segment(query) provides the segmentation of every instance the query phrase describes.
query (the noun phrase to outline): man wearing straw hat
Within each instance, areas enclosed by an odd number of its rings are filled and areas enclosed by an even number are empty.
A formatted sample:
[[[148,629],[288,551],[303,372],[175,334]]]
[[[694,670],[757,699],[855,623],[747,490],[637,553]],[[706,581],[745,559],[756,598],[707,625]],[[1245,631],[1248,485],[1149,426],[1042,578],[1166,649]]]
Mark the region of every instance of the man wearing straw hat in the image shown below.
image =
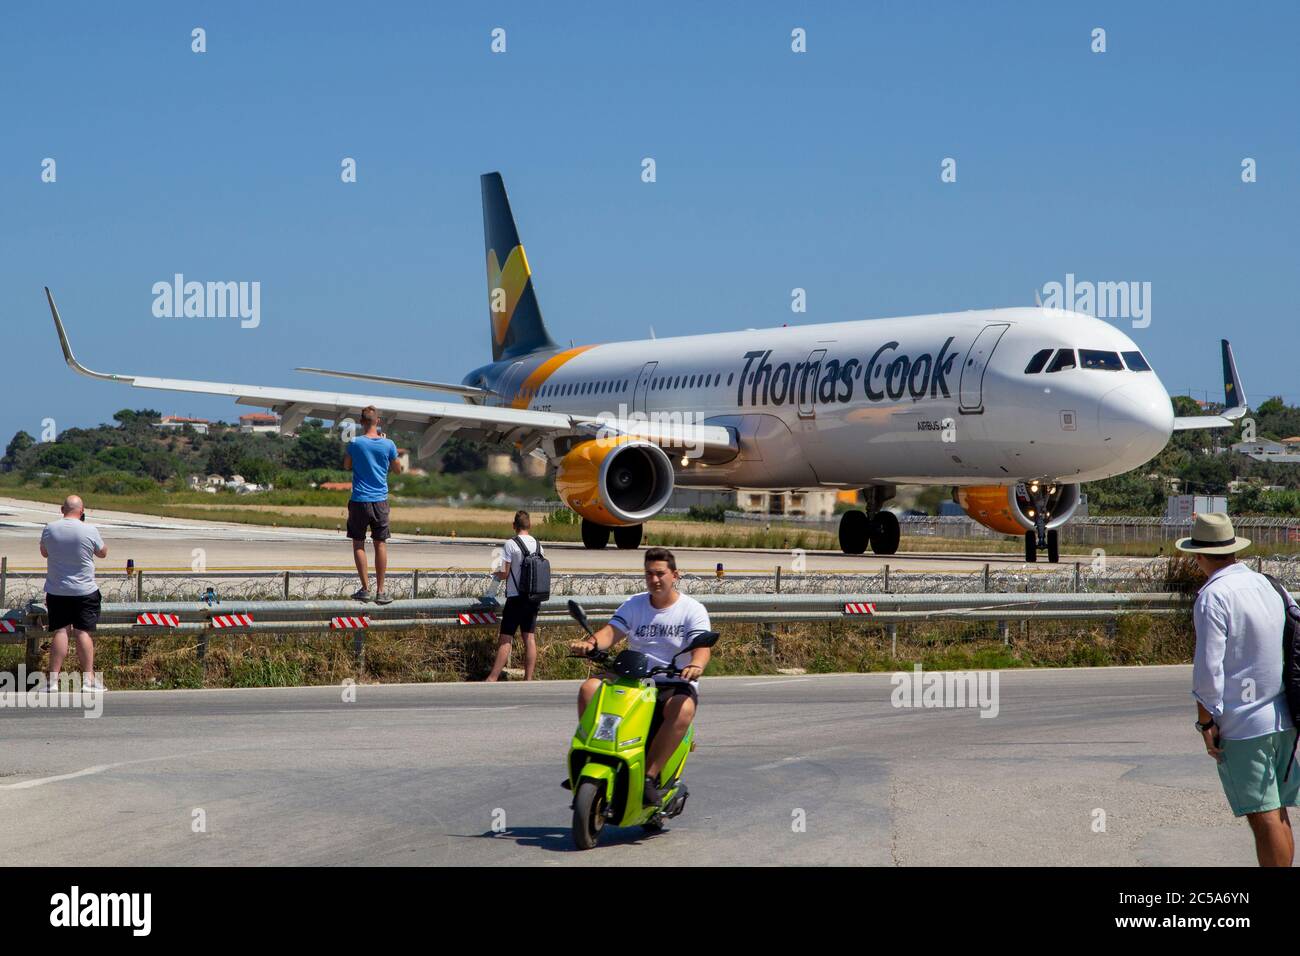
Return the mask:
[[[1283,636],[1287,607],[1268,579],[1236,560],[1235,554],[1250,545],[1249,539],[1237,537],[1226,513],[1197,514],[1190,537],[1177,540],[1176,548],[1193,556],[1207,579],[1193,604],[1196,639],[1192,687],[1198,710],[1197,728],[1202,734],[1207,752],[1217,761],[1220,780],[1235,817],[1246,816],[1255,838],[1257,858],[1261,866],[1291,866],[1295,844],[1286,807],[1296,807],[1300,796],[1300,773],[1293,770],[1285,780],[1297,735],[1283,693]]]

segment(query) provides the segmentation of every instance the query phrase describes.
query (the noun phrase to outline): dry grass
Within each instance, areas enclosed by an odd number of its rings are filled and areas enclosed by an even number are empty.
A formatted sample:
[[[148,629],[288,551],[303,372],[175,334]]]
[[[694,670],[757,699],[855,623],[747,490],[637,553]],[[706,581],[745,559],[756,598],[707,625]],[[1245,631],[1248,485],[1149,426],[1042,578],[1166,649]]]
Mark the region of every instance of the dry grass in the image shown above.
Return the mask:
[[[1007,645],[999,637],[996,623],[938,620],[898,625],[896,655],[883,625],[841,621],[768,625],[741,623],[719,625],[723,636],[714,653],[709,674],[775,675],[780,668],[802,668],[813,673],[893,671],[920,663],[927,669],[972,669],[1189,663],[1195,643],[1190,617],[1164,618],[1134,613],[1120,618],[1114,626],[1045,621],[1011,623]],[[335,685],[347,680],[392,683],[480,680],[488,673],[497,637],[487,629],[442,628],[371,632],[366,638],[364,660],[360,665],[351,653],[351,636],[236,636],[211,639],[205,664],[198,662],[194,640],[179,638],[97,640],[97,664],[113,689]],[[542,626],[537,675],[544,679],[576,679],[589,673],[589,664],[568,657],[567,643],[581,635],[575,626]],[[0,669],[13,670],[22,660],[22,647],[0,647]],[[515,666],[521,665],[522,646],[515,653]]]

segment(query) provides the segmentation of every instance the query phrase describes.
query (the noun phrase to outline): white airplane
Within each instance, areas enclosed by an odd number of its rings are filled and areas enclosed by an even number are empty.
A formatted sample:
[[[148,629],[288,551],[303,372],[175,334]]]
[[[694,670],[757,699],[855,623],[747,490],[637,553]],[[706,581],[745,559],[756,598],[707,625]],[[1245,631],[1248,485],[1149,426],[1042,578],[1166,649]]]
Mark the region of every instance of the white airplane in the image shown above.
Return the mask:
[[[76,361],[52,295],[45,289],[66,362],[80,374],[142,388],[224,395],[280,413],[283,433],[293,432],[307,416],[340,422],[374,404],[391,428],[418,431],[417,457],[428,457],[452,434],[515,447],[553,462],[559,498],[582,517],[582,541],[590,548],[640,546],[642,524],[666,507],[674,487],[782,490],[815,487],[863,490],[868,510],[843,513],[838,533],[844,553],[895,554],[899,545],[899,520],[883,508],[899,484],[947,484],[970,517],[1000,532],[1024,536],[1026,561],[1046,549],[1050,561],[1058,561],[1058,531],[1079,504],[1079,485],[1138,468],[1162,451],[1174,430],[1229,427],[1248,410],[1229,343],[1222,341],[1226,410],[1220,415],[1174,417],[1169,394],[1136,345],[1115,327],[1085,314],[1040,308],[1008,308],[694,335],[561,348],[548,335],[500,174],[482,176],[492,360],[468,373],[459,385],[322,369],[300,371],[458,395],[460,402],[99,373]]]

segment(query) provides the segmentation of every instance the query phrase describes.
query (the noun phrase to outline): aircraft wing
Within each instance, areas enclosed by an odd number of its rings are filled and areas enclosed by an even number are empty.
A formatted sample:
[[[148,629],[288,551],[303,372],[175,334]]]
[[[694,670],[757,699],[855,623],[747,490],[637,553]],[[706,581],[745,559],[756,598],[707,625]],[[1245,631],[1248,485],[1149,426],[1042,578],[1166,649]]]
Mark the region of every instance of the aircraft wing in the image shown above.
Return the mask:
[[[473,398],[484,398],[495,394],[487,389],[457,384],[432,382],[421,380],[323,369],[311,367],[296,367],[295,371],[327,376],[414,388],[455,394]]]
[[[518,445],[525,454],[551,440],[569,436],[583,438],[628,435],[649,440],[672,450],[698,448],[711,460],[734,455],[738,446],[735,434],[724,426],[665,426],[649,422],[608,422],[593,417],[509,407],[401,398],[376,394],[361,394],[96,372],[81,364],[74,355],[60,315],[49,288],[45,290],[66,364],[78,373],[93,378],[127,384],[138,388],[228,396],[240,404],[273,409],[281,415],[281,433],[293,432],[307,417],[335,421],[359,418],[360,409],[373,404],[390,426],[421,432],[416,458],[431,456],[451,434],[463,430],[471,431],[483,441]]]
[[[1235,422],[1246,415],[1249,405],[1237,369],[1229,341],[1225,339],[1221,341],[1225,396],[1225,410],[1217,415],[1174,417],[1174,431],[1213,428],[1234,428]]]

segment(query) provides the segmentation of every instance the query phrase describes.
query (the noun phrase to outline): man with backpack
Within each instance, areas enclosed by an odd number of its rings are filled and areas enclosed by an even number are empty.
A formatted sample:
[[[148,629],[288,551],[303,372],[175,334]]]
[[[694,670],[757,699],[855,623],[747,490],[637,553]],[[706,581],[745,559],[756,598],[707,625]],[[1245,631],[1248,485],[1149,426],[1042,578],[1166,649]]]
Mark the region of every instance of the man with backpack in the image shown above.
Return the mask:
[[[521,630],[525,643],[525,680],[532,680],[536,662],[536,621],[540,604],[550,597],[550,567],[540,545],[530,533],[531,521],[528,511],[516,511],[513,523],[515,535],[504,543],[502,567],[493,572],[495,578],[506,581],[506,601],[502,616],[496,658],[487,680],[492,683],[498,680],[508,661],[515,633]]]
[[[1206,580],[1194,603],[1196,642],[1193,671],[1193,691],[1198,711],[1197,727],[1203,737],[1207,753],[1217,761],[1220,780],[1235,817],[1246,816],[1255,838],[1257,859],[1261,866],[1292,866],[1295,844],[1287,808],[1300,805],[1300,770],[1294,766],[1300,687],[1297,674],[1295,621],[1300,609],[1280,585],[1236,561],[1235,553],[1249,546],[1250,540],[1236,536],[1227,514],[1197,515],[1190,537],[1177,540],[1177,549],[1193,555]]]

